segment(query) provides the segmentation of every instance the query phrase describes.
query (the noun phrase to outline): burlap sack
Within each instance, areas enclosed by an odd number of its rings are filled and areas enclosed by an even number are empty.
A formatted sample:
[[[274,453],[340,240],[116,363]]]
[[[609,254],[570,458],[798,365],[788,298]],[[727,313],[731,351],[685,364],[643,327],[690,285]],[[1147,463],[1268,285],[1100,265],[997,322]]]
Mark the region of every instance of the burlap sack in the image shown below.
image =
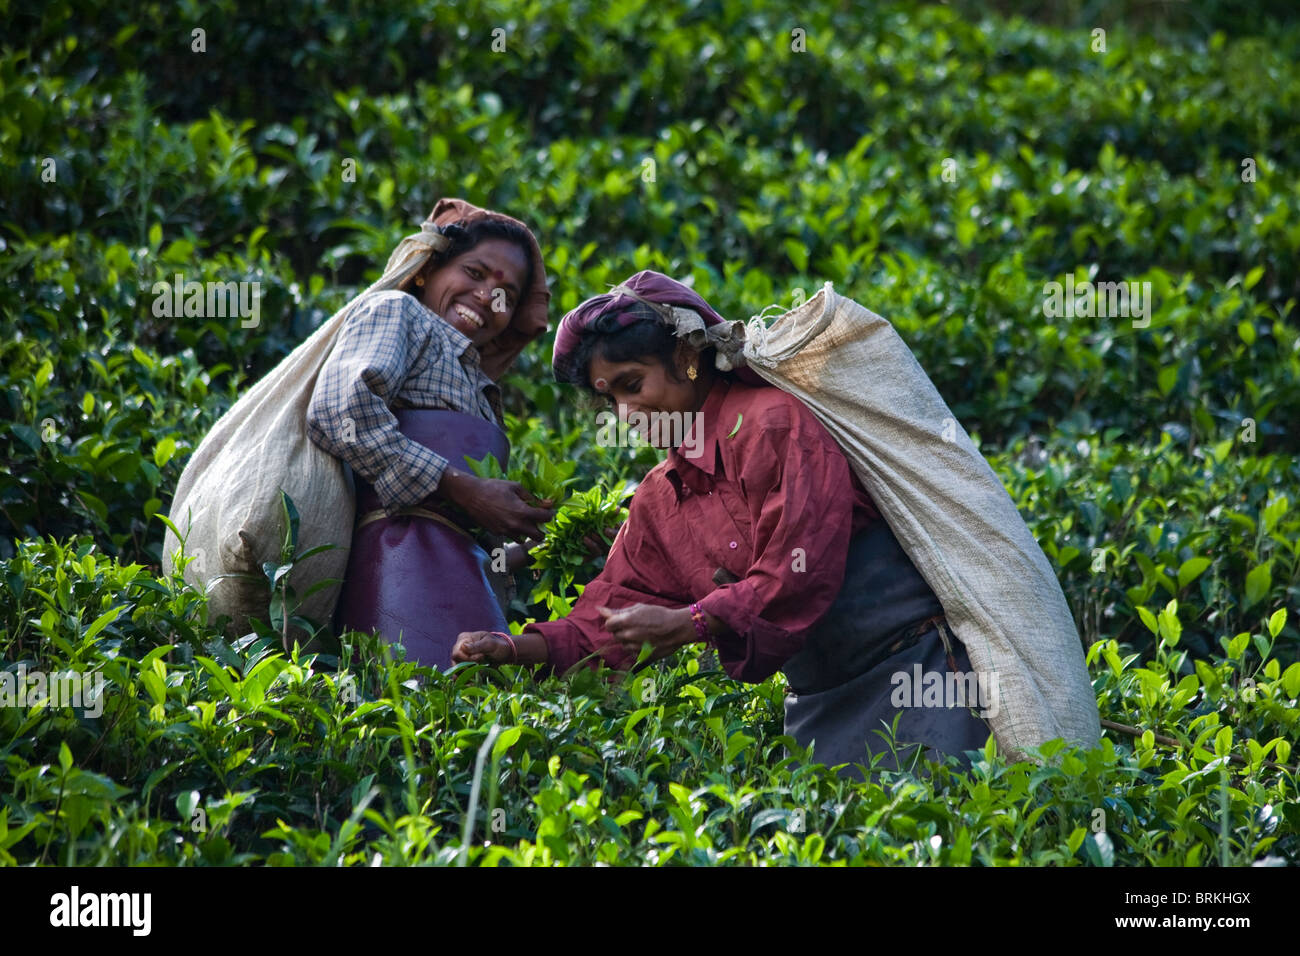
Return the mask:
[[[230,616],[230,634],[241,635],[251,630],[250,617],[267,618],[269,593],[262,566],[266,562],[279,563],[286,533],[279,491],[288,493],[300,515],[297,554],[328,543],[336,546],[296,563],[288,582],[301,599],[312,583],[332,578],[341,581],[346,566],[356,502],[342,462],[315,445],[307,435],[306,414],[319,372],[334,347],[339,332],[366,293],[397,287],[423,263],[432,244],[446,245],[446,239],[431,229],[403,241],[407,253],[399,260],[397,252],[380,280],[349,302],[246,393],[218,420],[193,453],[179,480],[169,518],[185,539],[185,581],[207,591],[210,623],[223,615]],[[308,595],[297,613],[324,625],[332,618],[341,583]],[[170,574],[182,544],[169,528],[163,544],[163,570]],[[283,634],[283,622],[271,622]]]
[[[306,434],[305,417],[320,367],[334,345],[339,322],[332,319],[235,405],[201,443],[182,477],[170,518],[186,539],[185,554],[196,559],[185,567],[185,580],[208,591],[210,619],[229,614],[234,634],[247,633],[251,616],[267,620],[267,585],[262,570],[264,561],[279,564],[285,532],[279,490],[288,493],[300,515],[298,553],[326,543],[338,546],[298,561],[290,575],[290,586],[302,595],[302,582],[343,577],[354,514],[353,494],[341,462],[313,444]],[[297,613],[327,624],[337,597],[337,585],[308,596]],[[164,545],[164,570],[170,572],[180,543],[169,529]]]
[[[286,533],[280,491],[288,493],[300,515],[297,554],[328,544],[336,545],[296,563],[288,578],[302,604],[296,613],[320,624],[330,623],[338,600],[353,530],[355,497],[342,462],[316,446],[307,435],[306,415],[319,373],[346,322],[369,293],[403,287],[448,241],[438,228],[449,223],[467,224],[482,218],[519,221],[458,199],[440,199],[419,232],[405,237],[392,254],[381,278],[342,308],[235,403],[200,442],[178,482],[169,518],[185,539],[185,580],[208,593],[209,622],[229,615],[229,634],[242,635],[251,629],[249,617],[268,618],[269,593],[263,570],[264,562],[279,562]],[[532,281],[506,330],[482,350],[482,369],[495,380],[504,374],[525,345],[546,331],[549,293],[542,255],[534,237],[531,241]],[[167,574],[176,566],[181,542],[169,528],[164,540],[162,563]],[[306,635],[277,621],[270,623],[290,641]],[[307,595],[313,586],[327,579],[338,582]]]
[[[839,295],[827,284],[811,299],[767,324],[759,318],[743,323],[712,327],[704,337],[719,348],[719,367],[744,364],[766,380],[800,398],[831,432],[912,561],[939,598],[951,627],[965,646],[975,671],[996,674],[998,705],[988,719],[1000,749],[1014,759],[1024,758],[1023,749],[1059,737],[1088,748],[1099,744],[1099,717],[1078,631],[1055,573],[1002,484],[890,323],[856,302]],[[692,337],[700,342],[701,322]]]

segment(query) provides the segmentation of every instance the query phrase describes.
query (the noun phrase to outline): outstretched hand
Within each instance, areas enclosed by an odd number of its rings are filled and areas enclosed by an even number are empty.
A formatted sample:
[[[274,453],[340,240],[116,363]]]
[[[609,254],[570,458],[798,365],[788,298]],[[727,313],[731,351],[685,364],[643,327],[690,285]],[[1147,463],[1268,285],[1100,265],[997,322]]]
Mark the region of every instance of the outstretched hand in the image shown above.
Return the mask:
[[[478,526],[491,533],[505,535],[518,541],[529,540],[541,540],[544,536],[543,525],[554,517],[555,512],[549,499],[538,502],[517,482],[500,479],[480,478],[447,468],[439,488],[443,496],[464,510]]]
[[[490,663],[499,664],[510,663],[515,655],[509,642],[491,632],[485,631],[461,632],[452,650],[451,657],[453,663]]]

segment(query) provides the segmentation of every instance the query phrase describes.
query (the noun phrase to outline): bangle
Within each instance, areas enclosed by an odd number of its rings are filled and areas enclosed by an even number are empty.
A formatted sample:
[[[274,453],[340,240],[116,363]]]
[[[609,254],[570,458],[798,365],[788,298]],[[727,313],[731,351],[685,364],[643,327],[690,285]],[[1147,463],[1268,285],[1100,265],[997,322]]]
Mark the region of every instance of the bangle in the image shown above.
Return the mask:
[[[512,659],[510,663],[514,664],[518,662],[518,648],[513,638],[510,634],[503,632],[490,632],[495,636],[504,638],[510,645],[512,652]]]
[[[698,638],[703,641],[710,644],[712,643],[712,636],[706,622],[702,611],[698,603],[692,603],[689,608]]]

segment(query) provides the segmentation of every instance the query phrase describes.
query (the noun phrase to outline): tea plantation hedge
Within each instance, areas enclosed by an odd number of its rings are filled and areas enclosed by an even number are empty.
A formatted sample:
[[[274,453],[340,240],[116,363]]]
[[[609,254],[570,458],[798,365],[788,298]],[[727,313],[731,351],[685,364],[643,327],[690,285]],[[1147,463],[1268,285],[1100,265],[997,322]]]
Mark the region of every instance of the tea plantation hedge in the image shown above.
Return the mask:
[[[640,0],[260,5],[53,0],[37,7],[6,6],[0,69],[0,662],[4,673],[83,671],[106,682],[97,706],[0,705],[0,862],[11,864],[713,864],[1244,865],[1300,862],[1295,740],[1300,723],[1300,512],[1300,358],[1295,311],[1300,289],[1300,29],[1283,4],[1218,3],[1166,14],[1149,4],[1049,4],[1037,21],[972,5],[832,4],[792,11],[769,0],[696,0],[673,8]],[[781,735],[782,679],[742,686],[689,651],[632,679],[604,673],[540,680],[515,668],[431,672],[394,659],[365,635],[342,634],[328,655],[286,653],[272,624],[232,641],[207,624],[203,595],[160,573],[161,521],[186,458],[232,400],[378,273],[392,248],[446,194],[523,217],[541,237],[559,315],[632,272],[649,266],[687,280],[726,315],[742,319],[831,283],[891,320],[998,473],[1056,569],[1078,621],[1107,734],[1096,752],[1047,747],[1045,764],[1009,764],[990,746],[967,774],[939,765],[854,783],[795,754]],[[657,453],[598,447],[591,409],[549,379],[550,335],[523,357],[507,380],[512,439],[523,464],[576,461],[576,489],[595,489],[552,543],[553,566],[516,619],[560,613],[600,562],[571,563],[583,507],[617,511],[616,482],[636,482]],[[259,282],[260,320],[158,318],[152,289],[179,273],[192,280]],[[1045,285],[1070,281],[1150,283],[1146,319],[1047,314]]]

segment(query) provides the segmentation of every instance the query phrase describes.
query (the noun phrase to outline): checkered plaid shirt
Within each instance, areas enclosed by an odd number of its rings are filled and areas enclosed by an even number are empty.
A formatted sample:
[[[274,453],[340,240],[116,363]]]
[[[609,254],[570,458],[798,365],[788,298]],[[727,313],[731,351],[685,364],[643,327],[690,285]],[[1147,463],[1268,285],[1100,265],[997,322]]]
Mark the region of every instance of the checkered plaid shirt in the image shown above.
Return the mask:
[[[502,424],[503,416],[499,387],[480,369],[479,354],[468,338],[407,292],[388,290],[376,293],[361,302],[340,331],[334,349],[320,370],[307,413],[308,434],[315,444],[345,462],[374,487],[388,514],[421,502],[436,490],[449,459],[400,434],[393,408],[432,408],[456,410]]]

